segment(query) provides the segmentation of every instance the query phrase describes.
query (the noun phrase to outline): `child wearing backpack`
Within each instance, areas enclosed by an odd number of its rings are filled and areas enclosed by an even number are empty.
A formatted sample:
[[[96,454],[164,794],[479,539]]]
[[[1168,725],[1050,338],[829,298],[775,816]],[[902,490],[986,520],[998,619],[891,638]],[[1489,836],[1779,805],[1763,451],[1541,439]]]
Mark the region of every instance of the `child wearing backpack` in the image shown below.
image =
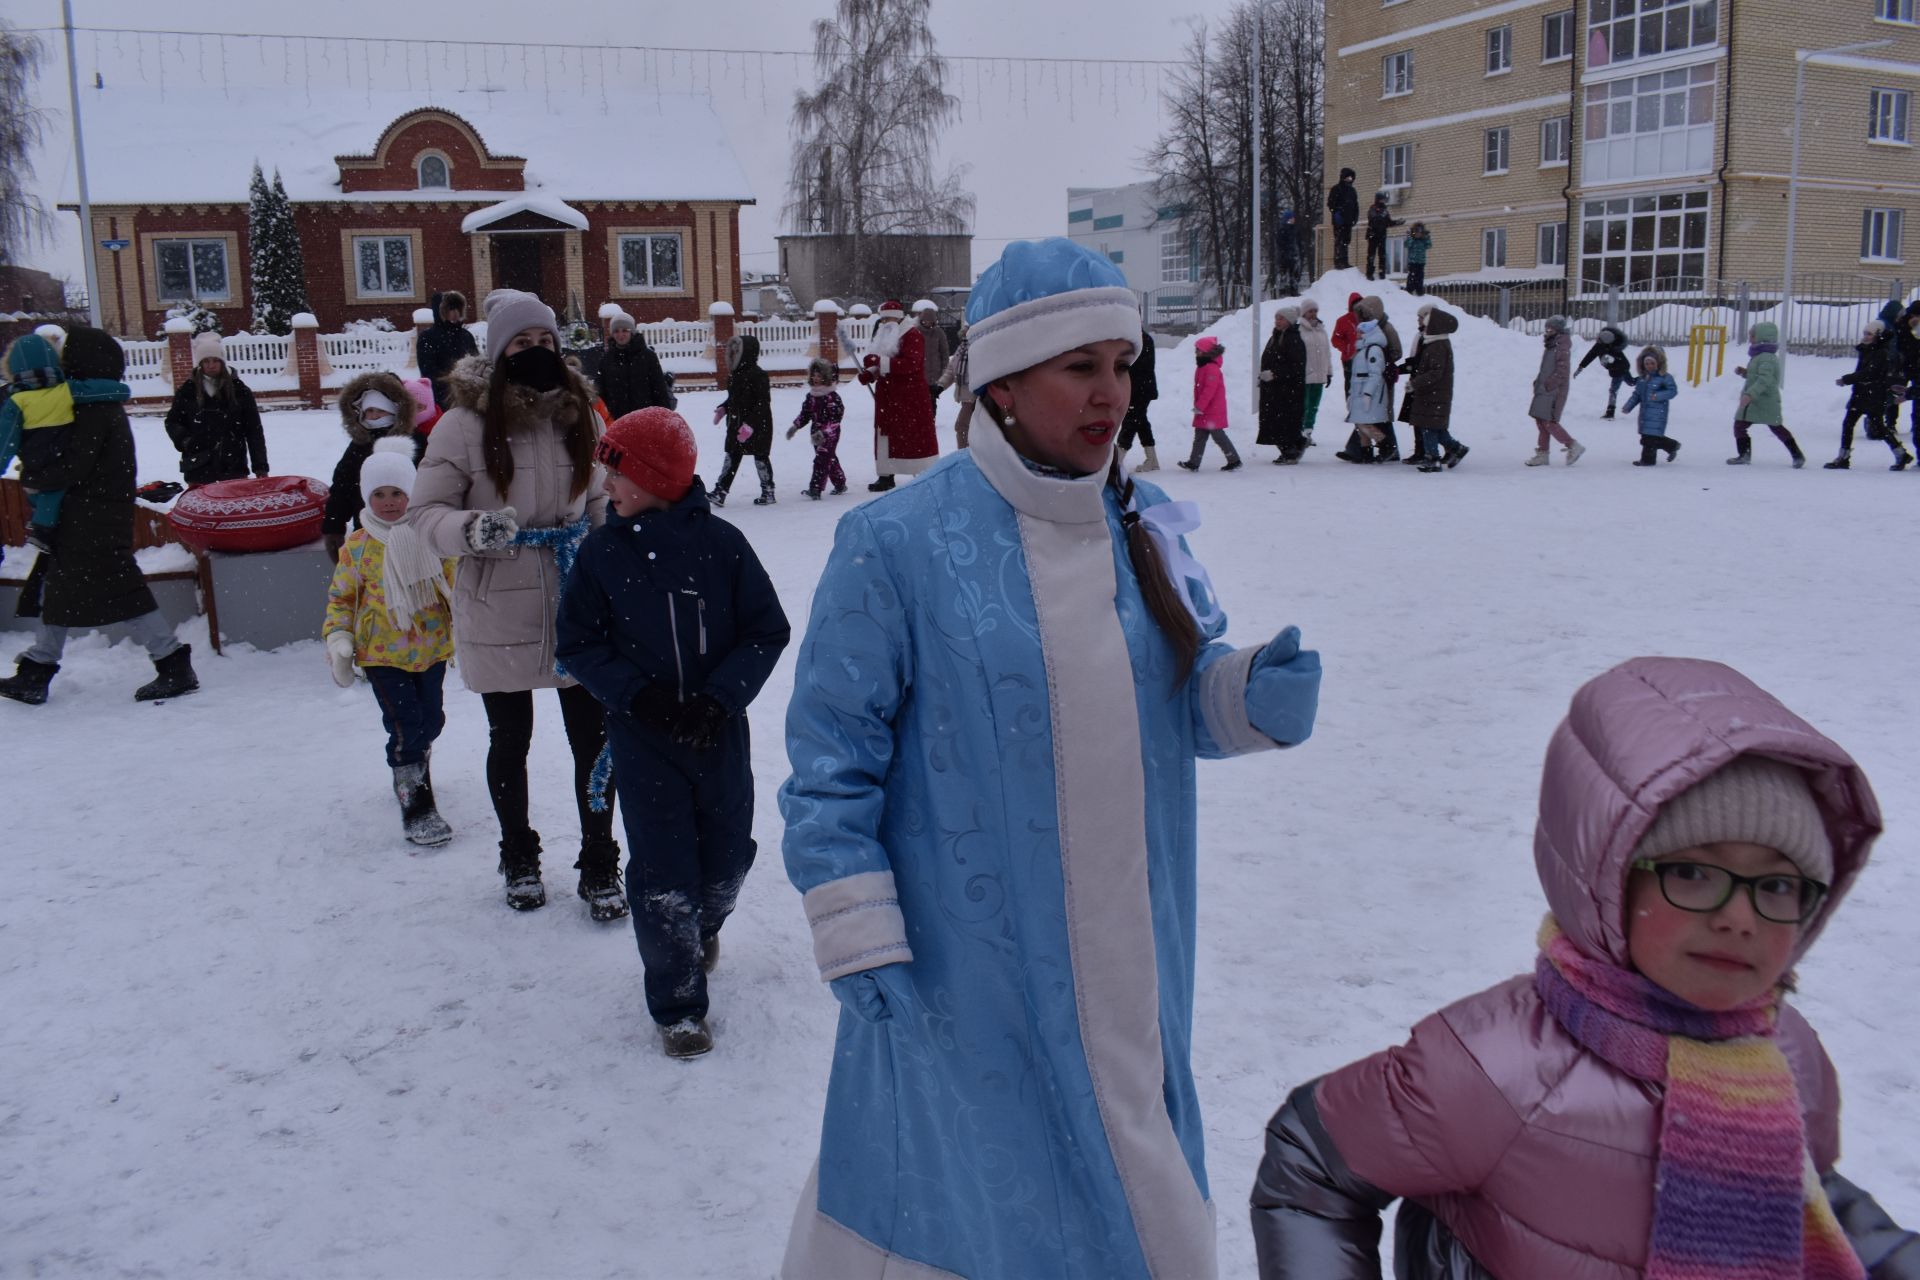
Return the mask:
[[[1667,438],[1668,406],[1678,393],[1677,382],[1668,370],[1664,349],[1655,344],[1643,349],[1638,358],[1639,377],[1627,379],[1634,388],[1623,410],[1629,415],[1639,408],[1638,429],[1642,446],[1640,458],[1631,465],[1650,468],[1656,464],[1657,454],[1663,451],[1671,462],[1680,450],[1679,442]]]
[[[595,445],[612,514],[584,540],[560,602],[556,654],[568,673],[604,705],[608,746],[628,844],[627,893],[643,968],[646,1001],[668,1056],[687,1059],[712,1049],[707,978],[718,962],[718,933],[732,911],[757,850],[752,835],[754,792],[747,712],[789,640],[789,625],[771,581],[744,535],[715,514],[695,476],[696,449],[691,431],[677,412],[652,406],[618,419]]]
[[[388,736],[386,752],[407,841],[420,846],[447,844],[454,832],[437,811],[429,770],[431,747],[444,728],[443,689],[447,663],[452,656],[451,584],[455,561],[436,558],[411,524],[410,501],[416,478],[413,439],[406,433],[378,440],[358,469],[357,482],[368,503],[359,515],[360,528],[345,536],[331,581],[323,630],[326,656],[336,685],[352,686],[356,661],[372,686]]]
[[[1533,845],[1549,907],[1535,968],[1421,1021],[1409,1041],[1297,1088],[1271,1121],[1252,1202],[1260,1275],[1267,1280],[1377,1279],[1380,1213],[1398,1197],[1395,1262],[1401,1280],[1755,1280],[1909,1280],[1920,1275],[1920,1239],[1894,1226],[1868,1195],[1837,1172],[1839,1082],[1814,1030],[1786,997],[1792,973],[1860,876],[1882,821],[1871,787],[1851,756],[1741,674],[1714,661],[1639,657],[1582,686],[1548,747]]]
[[[27,543],[42,553],[52,553],[64,491],[36,485],[36,470],[59,457],[74,423],[74,405],[125,401],[127,388],[117,381],[67,378],[53,344],[35,332],[20,336],[8,349],[5,360],[9,394],[0,406],[0,474],[4,473],[17,455],[29,505]]]
[[[830,482],[835,497],[847,492],[846,477],[837,456],[844,405],[836,390],[837,370],[830,362],[816,357],[809,364],[807,396],[785,436],[790,439],[805,427],[811,426],[810,439],[816,452],[810,482],[804,493],[810,500],[820,500],[825,485]]]

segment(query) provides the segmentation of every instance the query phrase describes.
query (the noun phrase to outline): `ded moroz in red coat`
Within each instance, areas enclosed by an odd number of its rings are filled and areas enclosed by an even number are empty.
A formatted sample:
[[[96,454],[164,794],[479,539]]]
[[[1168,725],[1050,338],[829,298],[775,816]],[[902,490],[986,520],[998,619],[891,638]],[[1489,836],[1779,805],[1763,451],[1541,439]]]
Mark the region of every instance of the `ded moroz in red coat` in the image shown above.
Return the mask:
[[[933,407],[924,370],[925,347],[917,326],[900,320],[882,321],[876,328],[871,350],[863,362],[860,380],[871,386],[875,400],[875,452],[877,473],[881,476],[917,474],[930,466],[939,455]]]

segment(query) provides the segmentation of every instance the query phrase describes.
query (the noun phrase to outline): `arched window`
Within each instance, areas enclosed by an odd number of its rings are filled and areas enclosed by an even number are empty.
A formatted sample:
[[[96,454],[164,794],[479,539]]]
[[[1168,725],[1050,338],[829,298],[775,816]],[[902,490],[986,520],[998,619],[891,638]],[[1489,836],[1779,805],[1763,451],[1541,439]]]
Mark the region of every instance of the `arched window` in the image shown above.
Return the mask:
[[[418,163],[418,184],[421,189],[445,189],[450,187],[449,165],[445,158],[437,155],[430,154],[422,157]]]

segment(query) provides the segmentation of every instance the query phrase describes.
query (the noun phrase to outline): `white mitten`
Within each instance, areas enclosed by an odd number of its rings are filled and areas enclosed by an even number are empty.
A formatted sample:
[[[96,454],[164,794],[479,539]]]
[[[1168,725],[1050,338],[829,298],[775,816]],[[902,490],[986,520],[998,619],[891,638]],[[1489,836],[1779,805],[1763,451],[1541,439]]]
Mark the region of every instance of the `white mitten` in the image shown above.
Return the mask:
[[[340,687],[347,688],[352,686],[355,676],[354,664],[355,646],[353,634],[342,630],[335,630],[326,635],[325,646],[326,655],[333,681]]]
[[[470,548],[477,553],[503,550],[512,545],[519,531],[516,510],[510,506],[496,511],[485,511],[477,513],[467,526],[466,539]]]

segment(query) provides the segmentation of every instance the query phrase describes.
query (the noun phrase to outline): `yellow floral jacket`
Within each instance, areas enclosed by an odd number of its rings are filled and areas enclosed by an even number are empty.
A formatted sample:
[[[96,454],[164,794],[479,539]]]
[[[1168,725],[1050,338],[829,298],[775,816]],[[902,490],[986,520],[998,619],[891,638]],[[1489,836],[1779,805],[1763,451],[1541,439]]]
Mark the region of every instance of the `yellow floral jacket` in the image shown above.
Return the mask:
[[[439,597],[404,630],[396,629],[389,619],[384,591],[384,545],[363,528],[348,535],[331,581],[323,634],[346,630],[354,635],[357,664],[364,666],[385,666],[419,673],[453,657],[451,606],[447,598]],[[456,561],[443,562],[450,588]]]

